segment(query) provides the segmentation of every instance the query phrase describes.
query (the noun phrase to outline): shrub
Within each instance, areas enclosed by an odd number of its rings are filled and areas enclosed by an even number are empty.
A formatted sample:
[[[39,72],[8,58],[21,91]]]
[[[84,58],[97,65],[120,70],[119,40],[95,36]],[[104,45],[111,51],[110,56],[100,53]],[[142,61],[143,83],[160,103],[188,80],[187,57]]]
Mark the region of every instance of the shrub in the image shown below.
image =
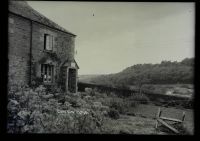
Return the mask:
[[[73,107],[81,107],[81,105],[78,101],[77,99],[73,98],[71,98],[69,102],[72,106]]]
[[[107,95],[110,97],[114,97],[113,98],[118,96],[113,92],[111,92]]]
[[[134,94],[133,94],[128,98],[132,101],[136,101],[143,104],[147,104],[151,101],[149,99],[146,95],[142,94],[136,93]]]
[[[94,111],[98,111],[102,113],[103,115],[107,115],[108,111],[109,111],[109,107],[107,106],[102,105],[101,102],[93,102],[93,105],[91,107]]]
[[[91,88],[85,88],[85,92],[89,94],[92,93],[93,89]]]
[[[81,92],[80,94],[81,98],[85,98],[83,97],[88,96],[88,93],[86,92]]]
[[[65,102],[66,101],[70,103],[72,107],[82,107],[80,106],[84,104],[84,103],[82,99],[81,98],[80,99],[81,95],[73,94],[68,94],[64,97],[63,101]]]
[[[100,133],[102,129],[101,129],[103,121],[103,119],[101,115],[100,115],[95,111],[88,111],[87,114],[80,114],[80,112],[77,112],[75,111],[71,113],[62,114],[58,115],[61,117],[56,119],[57,123],[60,123],[56,125],[57,129],[56,132],[61,133],[77,133]],[[64,126],[63,124],[64,122]]]
[[[92,97],[90,96],[85,96],[83,99],[87,101],[91,101],[92,99]]]
[[[115,119],[119,119],[120,116],[118,111],[116,109],[112,108],[111,108],[108,113],[108,116],[111,118]]]
[[[110,106],[108,107],[116,109],[119,113],[124,114],[125,114],[128,109],[130,106],[129,104],[131,104],[125,100],[124,100],[121,98],[113,98],[110,102]]]
[[[46,91],[52,93],[63,93],[63,92],[62,88],[57,86],[58,85],[47,85],[46,87]]]
[[[65,99],[69,98],[67,102],[66,100],[63,105],[61,102],[60,104],[58,99],[52,98],[41,98],[47,94],[46,90],[42,85],[34,89],[29,88],[25,88],[15,89],[18,91],[13,91],[9,92],[10,97],[9,98],[9,102],[7,107],[8,109],[8,122],[7,127],[8,133],[99,133],[101,130],[104,118],[102,112],[97,110],[88,110],[88,114],[84,114],[77,112],[75,108],[71,107],[71,103],[77,106],[77,105],[85,107],[83,103],[86,102],[79,98],[74,97],[70,98],[66,96]],[[74,111],[71,113],[67,113],[66,110]],[[84,110],[86,109],[81,109]]]
[[[193,103],[194,105],[194,101],[192,100],[186,100],[188,101],[181,102],[181,104],[180,105],[185,108],[189,109],[193,109],[194,107]]]
[[[110,106],[111,103],[109,102],[114,98],[108,97],[106,98],[100,98],[97,100],[103,104],[101,105]]]
[[[106,98],[106,94],[104,93],[94,92],[94,93],[93,97],[94,95],[96,99],[101,98]]]
[[[131,107],[135,107],[139,104],[138,103],[137,101],[133,101],[127,100],[128,103],[129,101],[129,106]]]
[[[101,107],[102,107],[102,103],[100,102],[93,102],[93,107],[97,109]]]
[[[41,77],[34,77],[32,78],[31,87],[35,87],[33,88],[37,87],[43,83],[43,81]]]

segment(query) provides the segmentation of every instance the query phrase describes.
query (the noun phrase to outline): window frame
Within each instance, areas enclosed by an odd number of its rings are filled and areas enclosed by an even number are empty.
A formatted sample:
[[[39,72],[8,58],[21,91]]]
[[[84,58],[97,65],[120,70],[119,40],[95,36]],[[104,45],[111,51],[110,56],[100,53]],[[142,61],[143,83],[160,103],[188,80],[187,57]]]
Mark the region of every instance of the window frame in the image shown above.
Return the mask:
[[[54,65],[48,64],[41,64],[41,76],[43,83],[45,83],[50,84],[54,82],[54,76],[53,78],[54,74]]]
[[[44,34],[44,51],[53,52],[54,44],[54,37],[52,35],[48,34]],[[47,47],[47,43],[48,41],[48,45]]]

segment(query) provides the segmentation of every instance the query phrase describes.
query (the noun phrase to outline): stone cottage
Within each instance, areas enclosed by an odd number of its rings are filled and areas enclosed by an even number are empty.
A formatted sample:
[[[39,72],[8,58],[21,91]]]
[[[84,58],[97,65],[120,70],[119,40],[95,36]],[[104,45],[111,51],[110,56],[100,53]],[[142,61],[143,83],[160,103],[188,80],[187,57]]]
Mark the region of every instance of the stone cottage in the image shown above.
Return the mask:
[[[8,83],[10,87],[13,84],[31,84],[39,81],[45,85],[55,85],[59,86],[66,91],[72,92],[73,93],[77,92],[77,74],[79,68],[74,58],[75,43],[75,39],[76,35],[66,30],[33,9],[27,2],[21,1],[9,1],[8,37],[9,41],[8,42],[8,56],[9,62]]]

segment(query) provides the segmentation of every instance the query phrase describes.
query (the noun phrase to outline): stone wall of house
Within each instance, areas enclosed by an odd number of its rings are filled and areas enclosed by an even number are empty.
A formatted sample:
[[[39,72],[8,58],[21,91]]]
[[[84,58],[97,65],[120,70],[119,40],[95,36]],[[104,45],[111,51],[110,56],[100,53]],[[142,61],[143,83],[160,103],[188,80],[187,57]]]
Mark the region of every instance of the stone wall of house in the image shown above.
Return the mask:
[[[41,67],[40,67],[42,63],[47,62],[52,63],[54,66],[54,82],[58,82],[59,77],[60,69],[61,64],[67,59],[72,60],[74,56],[74,37],[71,35],[45,26],[37,23],[33,23],[32,34],[32,78],[34,78],[34,76],[39,77],[40,77],[41,71]],[[53,36],[53,52],[49,52],[44,50],[45,37],[44,39],[45,34],[49,34]]]
[[[22,83],[26,84],[29,83],[30,73],[30,21],[14,15],[9,14],[8,27],[8,43],[9,47],[8,52],[9,69],[8,78],[8,82],[10,85],[14,84],[18,84]]]
[[[73,60],[74,56],[74,36],[51,28],[32,21],[32,27],[31,25],[31,21],[15,15],[9,13],[9,50],[8,58],[9,60],[9,84],[18,84],[22,83],[29,84],[30,81],[37,77],[41,77],[41,65],[44,60],[54,65],[54,82],[58,82],[61,64],[66,60]],[[54,38],[53,53],[48,52],[44,50],[44,45],[45,41],[44,34],[51,34]]]

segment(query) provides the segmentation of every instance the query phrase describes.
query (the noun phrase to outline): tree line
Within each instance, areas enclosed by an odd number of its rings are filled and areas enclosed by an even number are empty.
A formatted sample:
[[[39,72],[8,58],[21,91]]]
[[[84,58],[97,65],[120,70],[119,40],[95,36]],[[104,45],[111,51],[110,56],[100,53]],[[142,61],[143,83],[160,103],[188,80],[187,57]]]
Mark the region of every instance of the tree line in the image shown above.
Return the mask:
[[[178,83],[185,84],[189,84],[193,83],[194,75],[194,58],[186,58],[179,62],[175,61],[162,61],[161,63],[157,64],[137,64],[127,68],[120,72],[119,73],[106,75],[101,75],[91,79],[91,83],[101,84],[111,86],[117,86],[138,85],[146,83],[147,84],[180,84]]]

